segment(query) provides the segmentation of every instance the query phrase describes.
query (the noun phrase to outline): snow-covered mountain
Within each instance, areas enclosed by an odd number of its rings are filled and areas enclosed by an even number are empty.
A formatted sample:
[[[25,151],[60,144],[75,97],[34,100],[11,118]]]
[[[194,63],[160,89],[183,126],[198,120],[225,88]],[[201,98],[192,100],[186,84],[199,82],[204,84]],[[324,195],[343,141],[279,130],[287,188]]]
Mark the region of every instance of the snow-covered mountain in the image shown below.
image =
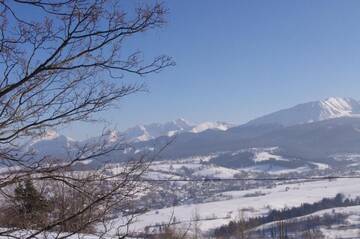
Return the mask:
[[[201,123],[195,126],[191,129],[191,132],[195,133],[199,133],[209,129],[215,129],[223,131],[225,131],[230,128],[235,126],[229,123],[217,121],[215,122],[207,122]]]
[[[215,129],[224,131],[233,126],[233,125],[228,123],[222,122],[206,122],[198,124],[199,125],[189,123],[189,122],[183,119],[179,119],[164,123],[154,123],[146,125],[138,125],[134,127],[128,129],[120,133],[128,142],[134,142],[145,141],[156,138],[162,136],[173,136],[173,135],[185,132],[199,133],[209,129]]]
[[[281,110],[255,119],[248,122],[247,125],[277,124],[285,126],[315,122],[328,119],[343,117],[356,117],[360,116],[360,105],[359,101],[349,98],[331,97],[324,100],[319,101],[315,101],[297,105],[293,107],[286,109]]]
[[[156,138],[162,136],[171,136],[177,133],[186,131],[190,131],[193,127],[190,123],[183,119],[179,119],[172,121],[161,124],[162,123],[154,123],[146,125],[138,125],[121,132],[121,136],[122,134],[126,140],[132,142],[145,141]]]
[[[199,124],[192,124],[184,120],[180,119],[165,123],[156,123],[145,125],[139,125],[128,129],[122,132],[118,131],[108,131],[100,136],[82,141],[76,141],[51,131],[47,132],[44,136],[31,142],[29,147],[40,155],[51,155],[57,158],[66,158],[68,152],[76,152],[77,147],[84,145],[111,145],[121,142],[127,142],[132,143],[132,147],[123,151],[124,155],[129,156],[138,152],[156,151],[171,140],[170,137],[176,134],[176,140],[161,153],[165,157],[190,157],[196,155],[210,154],[220,152],[234,152],[251,148],[277,148],[282,152],[299,160],[305,158],[315,161],[319,158],[328,158],[332,155],[343,154],[360,154],[359,140],[360,118],[360,103],[354,99],[333,97],[325,100],[305,103],[261,117],[243,125],[237,126],[222,122],[206,122]],[[241,164],[252,162],[250,153],[245,153]],[[219,159],[222,163],[234,158],[226,155],[226,159]],[[115,160],[121,156],[113,154],[110,158]],[[279,160],[278,164],[287,164]]]
[[[122,132],[115,130],[110,130],[106,131],[100,136],[95,137],[80,141],[75,140],[60,134],[53,130],[49,130],[39,137],[36,138],[26,145],[26,149],[35,153],[40,158],[50,156],[57,158],[66,158],[70,152],[74,152],[83,145],[96,145],[100,144],[105,145],[109,145],[121,142],[127,142],[131,143],[142,142],[157,138],[161,136],[172,136],[183,132],[200,133],[209,129],[220,130],[224,131],[233,126],[232,124],[221,122],[206,122],[196,125],[191,124],[183,119],[178,119],[173,121],[164,123],[154,123],[146,125],[139,125],[128,129]]]
[[[38,137],[31,142],[26,146],[27,150],[34,152],[38,158],[41,158],[49,156],[56,158],[61,159],[67,158],[68,154],[73,150],[75,145],[76,145],[77,141],[63,135],[61,135],[56,132],[52,130],[49,130],[39,137]]]

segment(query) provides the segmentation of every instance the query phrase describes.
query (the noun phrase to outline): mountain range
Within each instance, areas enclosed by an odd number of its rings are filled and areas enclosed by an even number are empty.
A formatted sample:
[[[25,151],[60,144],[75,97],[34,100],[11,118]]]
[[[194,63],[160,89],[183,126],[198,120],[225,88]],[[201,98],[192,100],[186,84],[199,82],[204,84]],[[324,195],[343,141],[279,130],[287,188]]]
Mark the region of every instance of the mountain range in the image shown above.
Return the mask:
[[[190,123],[184,119],[179,119],[172,121],[161,124],[162,123],[154,123],[146,125],[138,125],[134,127],[128,129],[122,132],[119,132],[120,135],[123,135],[124,139],[128,142],[134,142],[145,141],[156,138],[162,136],[172,136],[180,133],[187,132],[199,133],[209,129],[220,130],[224,131],[233,126],[232,124],[224,122],[205,122],[198,124],[194,124]]]
[[[319,163],[328,165],[332,167],[344,167],[344,165],[355,165],[360,160],[360,132],[360,103],[356,100],[349,98],[332,97],[324,100],[305,103],[260,117],[238,126],[222,122],[207,122],[197,125],[189,123],[185,119],[180,119],[162,124],[158,123],[136,126],[122,132],[114,131],[108,131],[104,135],[83,141],[76,141],[52,131],[47,132],[43,137],[32,142],[28,146],[41,155],[51,155],[59,158],[66,157],[66,152],[73,151],[74,145],[79,145],[90,142],[100,141],[110,144],[121,142],[126,142],[132,146],[127,148],[121,153],[110,156],[114,162],[123,158],[136,156],[140,152],[155,152],[169,142],[173,142],[162,152],[161,157],[169,159],[174,158],[194,157],[200,155],[212,155],[211,163],[217,164],[228,167],[244,167],[266,165],[289,168],[309,166],[313,167]],[[259,160],[258,155],[271,155],[271,157],[263,157]]]
[[[288,126],[300,124],[309,123],[330,119],[344,117],[355,117],[360,116],[360,102],[351,98],[330,97],[324,100],[309,102],[297,105],[293,107],[275,112],[258,118],[251,121],[246,124],[249,125],[274,124],[279,124],[284,126]]]
[[[166,136],[171,137],[185,132],[194,133],[200,133],[207,130],[224,131],[234,126],[233,124],[222,122],[205,122],[198,124],[193,124],[183,119],[178,119],[176,120],[164,123],[153,123],[145,125],[138,125],[121,132],[120,131],[112,130],[105,131],[101,136],[91,138],[81,141],[77,141],[69,137],[60,134],[53,130],[49,130],[39,137],[30,142],[26,147],[28,149],[37,152],[38,157],[52,156],[58,158],[66,158],[68,153],[74,151],[74,148],[78,148],[86,144],[113,144],[121,142],[132,144],[143,142],[155,139],[161,136]]]

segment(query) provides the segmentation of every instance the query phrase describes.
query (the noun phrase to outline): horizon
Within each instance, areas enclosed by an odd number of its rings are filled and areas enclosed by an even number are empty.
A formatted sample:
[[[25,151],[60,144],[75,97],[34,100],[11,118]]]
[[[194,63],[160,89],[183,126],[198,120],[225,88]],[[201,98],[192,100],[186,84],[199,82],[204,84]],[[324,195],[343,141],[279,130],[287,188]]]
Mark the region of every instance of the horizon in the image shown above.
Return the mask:
[[[97,135],[105,127],[123,129],[139,124],[147,124],[153,122],[165,122],[182,117],[194,122],[213,121],[223,121],[239,124],[265,114],[303,102],[322,99],[332,95],[358,98],[357,90],[360,86],[359,76],[360,52],[360,32],[356,30],[360,17],[356,9],[360,9],[360,2],[350,1],[343,3],[335,1],[318,1],[309,3],[280,1],[275,2],[251,1],[231,1],[227,2],[205,1],[190,2],[182,1],[164,1],[165,6],[170,10],[167,16],[167,23],[163,28],[143,34],[136,42],[145,55],[151,57],[157,54],[166,54],[172,56],[177,65],[143,78],[132,77],[124,79],[145,82],[150,92],[140,93],[126,97],[117,107],[99,115],[109,122],[92,124],[78,124],[62,129],[66,134],[82,138]]]
[[[210,0],[186,1],[130,0],[126,1],[112,0],[0,0],[0,67],[3,71],[0,83],[0,173],[1,206],[0,221],[0,237],[23,238],[130,238],[155,239],[289,238],[315,238],[319,239],[360,238],[360,99],[358,91],[360,87],[360,1],[320,0],[316,1]]]
[[[175,123],[179,120],[185,121],[188,125],[196,127],[201,124],[208,123],[223,123],[227,124],[232,125],[230,128],[239,126],[244,125],[252,121],[269,115],[275,113],[293,108],[300,105],[317,102],[326,101],[333,99],[343,99],[354,100],[360,103],[360,101],[354,97],[344,96],[329,96],[322,99],[311,100],[306,102],[299,102],[287,107],[283,108],[275,109],[274,111],[261,114],[255,117],[243,122],[238,122],[226,121],[216,120],[212,121],[208,120],[198,122],[182,117],[177,118],[166,121],[141,123],[132,125],[126,128],[105,128],[97,135],[93,135],[88,137],[82,138],[73,137],[62,132],[62,130],[58,130],[50,129],[49,132],[55,132],[68,137],[75,140],[85,140],[93,137],[97,137],[107,131],[114,132],[114,131],[123,133],[128,130],[130,130],[139,126],[149,126],[154,124],[158,124],[163,125],[169,123]]]

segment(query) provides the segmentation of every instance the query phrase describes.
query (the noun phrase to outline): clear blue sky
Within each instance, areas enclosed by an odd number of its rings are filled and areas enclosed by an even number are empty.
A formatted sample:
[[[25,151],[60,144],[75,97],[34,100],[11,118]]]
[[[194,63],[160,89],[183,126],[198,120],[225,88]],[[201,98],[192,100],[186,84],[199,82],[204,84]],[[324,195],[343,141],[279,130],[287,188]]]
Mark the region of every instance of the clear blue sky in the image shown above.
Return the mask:
[[[150,75],[143,79],[147,84],[150,92],[131,96],[122,102],[117,109],[105,113],[101,116],[111,122],[109,126],[123,129],[140,123],[163,122],[181,117],[194,122],[222,120],[237,123],[242,123],[255,117],[302,102],[321,99],[331,96],[346,96],[360,99],[360,1],[333,1],[329,0],[307,1],[300,0],[296,1],[230,0],[176,0],[164,2],[169,10],[168,23],[165,27],[145,34],[136,44],[148,56],[165,53],[175,58],[177,65],[158,74]],[[95,126],[71,126],[63,132],[76,138],[94,135],[102,128],[102,123]]]

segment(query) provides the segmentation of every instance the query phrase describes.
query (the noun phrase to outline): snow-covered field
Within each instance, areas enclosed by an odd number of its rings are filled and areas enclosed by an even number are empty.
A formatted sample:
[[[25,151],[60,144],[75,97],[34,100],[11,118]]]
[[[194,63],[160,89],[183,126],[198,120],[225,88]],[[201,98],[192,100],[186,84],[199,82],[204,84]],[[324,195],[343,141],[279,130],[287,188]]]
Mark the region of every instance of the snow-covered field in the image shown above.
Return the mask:
[[[248,190],[229,191],[229,185],[218,186],[216,181],[212,186],[219,187],[219,191],[215,190],[204,196],[199,203],[188,203],[193,199],[185,195],[179,206],[161,208],[163,205],[159,206],[160,209],[151,209],[145,213],[137,216],[130,228],[132,232],[144,232],[146,227],[156,229],[158,225],[163,225],[176,221],[177,225],[186,228],[193,224],[195,218],[199,218],[198,227],[205,233],[226,224],[239,217],[248,218],[267,214],[272,209],[281,209],[287,207],[299,206],[303,203],[314,203],[326,197],[334,197],[337,193],[341,193],[348,197],[360,196],[360,179],[351,179],[292,181],[264,184],[249,185],[245,185]],[[307,173],[312,169],[306,166],[290,169],[268,165],[267,160],[285,161],[289,160],[276,154],[276,148],[269,148],[265,149],[253,149],[255,162],[261,162],[261,165],[235,169],[223,167],[211,163],[211,159],[217,156],[216,154],[175,160],[154,161],[148,171],[143,175],[146,179],[159,180],[199,179],[214,178],[232,179],[244,175],[249,178],[255,178],[267,174],[268,177],[290,173]],[[348,229],[334,228],[320,228],[330,238],[334,238],[339,235],[343,237],[348,236],[360,235],[357,229]],[[360,226],[360,206],[335,209],[349,214],[348,223]],[[180,194],[187,182],[177,182],[163,187],[163,193],[173,189],[174,194]],[[113,173],[120,173],[125,168],[120,164],[107,165]],[[123,223],[123,218],[119,217],[109,222],[114,229]],[[329,168],[326,164],[314,162],[318,170],[325,170]],[[202,189],[195,187],[196,194]],[[140,195],[147,197],[147,191]],[[328,211],[316,212],[320,214]],[[189,187],[184,189],[195,189]]]
[[[334,180],[291,181],[265,184],[253,184],[245,190],[237,191],[229,191],[230,185],[219,187],[221,193],[208,194],[198,203],[191,202],[191,198],[187,197],[190,201],[184,201],[178,206],[152,209],[144,214],[138,215],[130,230],[136,232],[143,232],[146,227],[156,229],[160,225],[168,224],[176,219],[176,225],[186,228],[194,223],[194,218],[201,219],[197,224],[204,233],[230,222],[238,217],[246,218],[265,215],[272,209],[278,209],[299,206],[303,203],[313,203],[319,201],[325,197],[333,197],[340,192],[347,197],[360,196],[360,179],[339,179]],[[277,148],[254,148],[250,150],[254,155],[254,161],[262,163],[254,166],[234,169],[212,164],[211,159],[219,155],[216,154],[175,160],[154,161],[145,175],[145,178],[162,180],[167,179],[195,179],[218,178],[230,179],[243,176],[255,178],[259,175],[265,174],[269,177],[294,173],[306,175],[314,169],[309,166],[303,166],[291,169],[272,165],[266,162],[270,160],[283,161],[290,160],[277,155]],[[328,164],[314,162],[311,164],[319,170],[329,170]],[[341,235],[334,232],[335,228],[325,228],[323,232],[331,238],[335,235]],[[353,235],[359,232],[347,230],[341,233]],[[115,224],[121,224],[122,218],[111,221]],[[175,182],[180,187],[186,185],[186,182]],[[164,190],[173,190],[171,186]],[[194,190],[200,192],[200,186]],[[354,208],[360,212],[360,207]],[[181,194],[180,190],[174,194]]]
[[[305,202],[312,203],[320,200],[325,197],[333,197],[338,193],[342,193],[346,196],[353,197],[360,195],[360,179],[340,179],[336,180],[309,181],[303,182],[291,182],[278,185],[272,188],[263,188],[241,191],[229,191],[222,194],[231,197],[231,199],[219,201],[172,207],[155,210],[150,211],[142,215],[138,216],[136,222],[132,225],[132,230],[137,231],[141,231],[147,226],[154,226],[157,224],[169,223],[172,215],[180,222],[190,224],[197,213],[201,220],[199,224],[202,231],[206,231],[225,224],[239,216],[240,212],[243,217],[251,217],[265,214],[271,209],[280,209],[286,207],[298,206]]]
[[[304,221],[308,218],[317,216],[332,215],[338,213],[345,215],[346,217],[344,224],[336,225],[329,227],[320,227],[321,232],[324,234],[325,238],[356,238],[360,237],[360,206],[350,206],[348,207],[340,207],[322,210],[316,212],[308,215],[294,218],[287,220],[288,221]],[[266,228],[270,228],[278,223],[278,221],[268,223],[253,229],[254,230],[261,230]]]

